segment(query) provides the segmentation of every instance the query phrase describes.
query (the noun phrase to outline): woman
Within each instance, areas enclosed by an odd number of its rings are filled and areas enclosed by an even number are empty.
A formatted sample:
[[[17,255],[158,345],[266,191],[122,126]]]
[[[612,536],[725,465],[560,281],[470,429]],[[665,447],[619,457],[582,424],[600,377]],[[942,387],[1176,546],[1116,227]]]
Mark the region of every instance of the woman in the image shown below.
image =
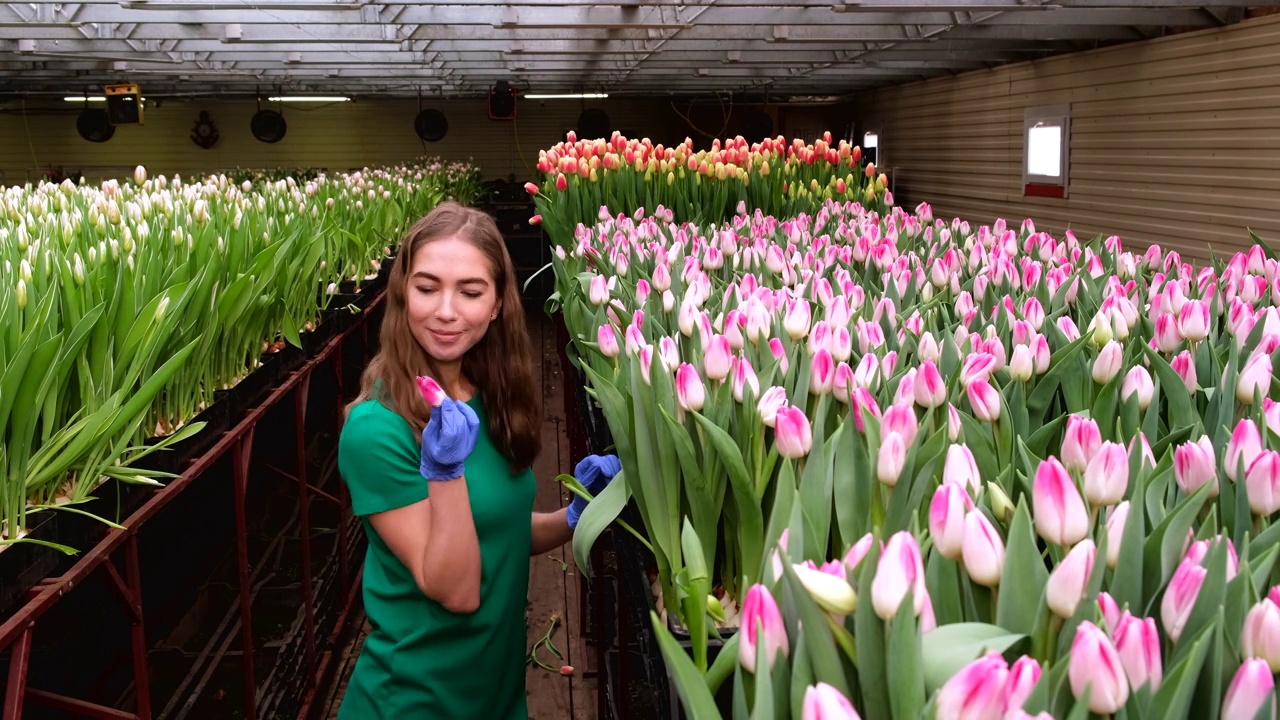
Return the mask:
[[[448,201],[414,224],[401,245],[389,278],[380,350],[363,375],[360,396],[351,404],[339,443],[339,469],[369,540],[363,575],[363,601],[371,627],[338,714],[344,720],[443,718],[499,720],[526,719],[525,662],[528,651],[525,622],[530,555],[545,553],[569,541],[586,502],[579,498],[555,513],[533,513],[536,483],[530,467],[540,448],[541,423],[530,346],[512,265],[495,223],[484,213]],[[579,463],[575,475],[595,494],[621,470],[616,456],[591,456]],[[418,387],[417,376],[433,377],[448,395],[438,407],[430,408]]]

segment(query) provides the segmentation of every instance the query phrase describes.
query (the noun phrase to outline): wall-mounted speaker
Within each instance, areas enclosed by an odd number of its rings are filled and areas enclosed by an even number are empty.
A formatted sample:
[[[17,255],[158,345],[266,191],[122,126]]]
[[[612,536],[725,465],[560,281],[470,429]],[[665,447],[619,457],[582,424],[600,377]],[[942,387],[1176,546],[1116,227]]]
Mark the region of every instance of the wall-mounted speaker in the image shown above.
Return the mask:
[[[287,131],[287,124],[282,114],[273,110],[258,110],[251,120],[251,131],[255,138],[264,143],[275,143],[283,139]]]
[[[437,142],[443,139],[448,131],[448,120],[440,110],[434,109],[423,109],[415,116],[414,125],[415,133],[425,142]]]
[[[87,141],[97,143],[104,143],[111,139],[116,129],[111,122],[107,111],[99,108],[86,108],[78,115],[76,124],[78,134]]]
[[[107,106],[107,113],[112,125],[143,124],[143,109],[139,87],[135,84],[104,85],[104,90]]]
[[[581,113],[578,118],[576,132],[579,140],[609,139],[611,132],[610,119],[607,113],[597,108],[588,108]]]
[[[516,101],[515,92],[506,81],[497,81],[488,93],[488,115],[491,120],[500,120],[504,121],[516,119]]]

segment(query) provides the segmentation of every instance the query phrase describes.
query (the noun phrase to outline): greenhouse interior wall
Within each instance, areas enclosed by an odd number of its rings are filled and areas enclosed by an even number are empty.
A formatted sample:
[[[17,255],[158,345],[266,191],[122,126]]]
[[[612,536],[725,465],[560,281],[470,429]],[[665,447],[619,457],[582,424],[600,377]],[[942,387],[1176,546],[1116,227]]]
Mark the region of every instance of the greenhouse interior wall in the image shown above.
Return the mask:
[[[1248,228],[1265,238],[1280,235],[1276,196],[1280,188],[1280,15],[1247,20],[1239,24],[892,87],[862,96],[856,113],[858,132],[879,131],[881,168],[891,174],[899,204],[929,202],[938,216],[988,223],[997,218],[1035,218],[1037,228],[1060,234],[1069,227],[1083,241],[1098,233],[1115,234],[1139,248],[1156,242],[1189,258],[1224,257],[1251,245]],[[1025,108],[1070,104],[1069,186],[1065,198],[1030,197],[1023,195],[1023,133]]]

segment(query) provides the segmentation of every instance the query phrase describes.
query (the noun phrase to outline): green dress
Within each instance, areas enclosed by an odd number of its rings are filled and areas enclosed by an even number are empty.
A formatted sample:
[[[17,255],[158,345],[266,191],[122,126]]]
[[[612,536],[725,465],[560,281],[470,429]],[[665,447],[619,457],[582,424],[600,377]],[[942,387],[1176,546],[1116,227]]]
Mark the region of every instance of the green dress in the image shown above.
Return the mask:
[[[361,651],[340,708],[338,720],[412,720],[442,718],[462,720],[524,720],[527,716],[525,673],[527,646],[525,617],[531,547],[531,521],[536,485],[531,468],[515,476],[489,436],[484,409],[477,394],[469,403],[481,420],[481,432],[466,465],[466,477],[482,562],[480,606],[474,614],[454,614],[420,592],[410,572],[388,548],[368,520],[369,515],[409,505],[428,497],[429,484],[420,474],[420,438],[405,419],[375,399],[352,407],[339,440],[339,470],[349,489],[354,513],[361,518],[368,540],[363,579],[363,601],[372,630]]]

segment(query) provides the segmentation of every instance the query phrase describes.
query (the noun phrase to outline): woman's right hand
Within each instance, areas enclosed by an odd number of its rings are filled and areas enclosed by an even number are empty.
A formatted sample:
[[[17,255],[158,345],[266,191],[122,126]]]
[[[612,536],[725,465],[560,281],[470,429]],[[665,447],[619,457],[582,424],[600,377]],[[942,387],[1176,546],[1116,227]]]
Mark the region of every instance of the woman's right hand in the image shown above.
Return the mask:
[[[423,432],[422,438],[420,471],[423,477],[429,481],[444,481],[462,477],[465,473],[465,461],[472,451],[479,433],[479,420],[473,409],[464,403],[446,397],[439,406],[433,407],[431,417]]]

